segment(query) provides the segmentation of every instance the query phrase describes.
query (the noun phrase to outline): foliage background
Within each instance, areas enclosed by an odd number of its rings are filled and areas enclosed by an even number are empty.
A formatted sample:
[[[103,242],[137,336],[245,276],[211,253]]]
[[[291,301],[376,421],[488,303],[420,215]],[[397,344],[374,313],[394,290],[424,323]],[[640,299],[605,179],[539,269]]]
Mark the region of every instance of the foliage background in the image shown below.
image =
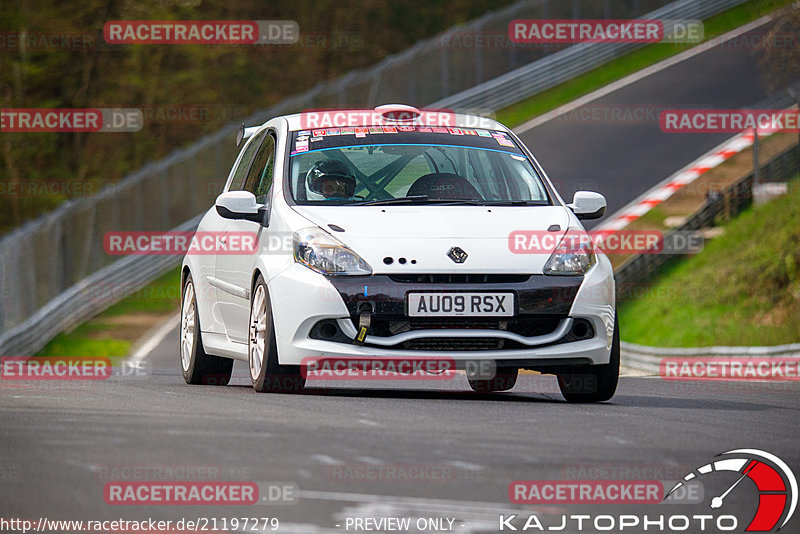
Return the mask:
[[[19,0],[0,2],[0,32],[21,42],[9,47],[9,39],[0,40],[0,105],[4,108],[134,107],[138,108],[209,107],[210,121],[145,120],[144,129],[135,133],[0,133],[0,183],[7,185],[0,193],[0,233],[51,209],[73,194],[96,192],[142,165],[221,127],[227,121],[244,119],[248,114],[356,68],[366,67],[429,36],[508,4],[510,0],[365,0],[270,2],[259,0],[86,0],[63,3]],[[300,25],[301,41],[296,45],[273,46],[139,45],[109,45],[103,42],[102,29],[105,21],[133,20],[295,20]],[[86,35],[94,44],[83,48],[24,47],[25,35]],[[51,192],[41,188],[19,188],[31,181],[52,185]]]

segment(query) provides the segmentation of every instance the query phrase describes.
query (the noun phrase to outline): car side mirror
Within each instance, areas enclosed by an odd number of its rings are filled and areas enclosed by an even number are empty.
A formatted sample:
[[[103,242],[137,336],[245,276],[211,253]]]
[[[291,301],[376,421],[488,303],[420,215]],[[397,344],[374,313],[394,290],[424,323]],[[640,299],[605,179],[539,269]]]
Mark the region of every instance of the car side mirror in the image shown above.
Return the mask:
[[[252,221],[267,226],[268,224],[268,205],[259,205],[256,201],[255,195],[247,191],[227,191],[218,196],[215,202],[216,211],[223,218],[235,220],[245,220]]]
[[[584,220],[597,219],[601,217],[605,214],[607,203],[605,197],[601,194],[595,192],[585,191],[577,191],[574,195],[572,203],[567,205],[575,214],[579,220]]]

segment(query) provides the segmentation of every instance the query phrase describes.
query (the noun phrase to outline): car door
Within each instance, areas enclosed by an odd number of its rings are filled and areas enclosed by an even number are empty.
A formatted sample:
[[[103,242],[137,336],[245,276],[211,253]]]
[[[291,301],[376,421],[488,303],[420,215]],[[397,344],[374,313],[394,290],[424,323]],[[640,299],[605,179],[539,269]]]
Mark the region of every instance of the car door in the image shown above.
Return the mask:
[[[225,333],[224,324],[219,307],[220,292],[216,283],[216,254],[210,250],[206,252],[189,250],[189,254],[193,255],[191,263],[201,318],[202,331],[220,334]],[[224,190],[240,190],[261,140],[254,138],[248,140],[242,148],[226,181]],[[205,241],[212,237],[216,242],[216,247],[220,247],[228,219],[223,218],[213,207],[207,212],[198,225],[197,232]]]
[[[256,249],[242,250],[243,238],[251,238],[255,240],[265,239],[263,225],[253,221],[228,219],[225,223],[222,237],[222,247],[227,249],[229,253],[218,253],[216,259],[216,272],[219,306],[228,338],[235,342],[246,343],[249,317],[251,280],[256,258]],[[242,183],[237,185],[238,190],[249,191],[255,195],[257,203],[262,205],[267,202],[273,180],[276,144],[275,133],[266,130],[260,140],[259,147]],[[229,191],[237,190],[230,186]]]

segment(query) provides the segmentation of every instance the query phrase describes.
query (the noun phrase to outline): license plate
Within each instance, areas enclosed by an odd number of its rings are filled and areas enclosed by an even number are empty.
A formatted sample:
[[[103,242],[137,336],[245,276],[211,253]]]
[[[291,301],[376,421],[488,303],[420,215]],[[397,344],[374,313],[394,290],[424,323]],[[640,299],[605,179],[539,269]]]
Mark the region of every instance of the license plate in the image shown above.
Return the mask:
[[[458,292],[432,292],[430,293],[409,293],[407,299],[407,314],[412,317],[449,316],[477,317],[494,316],[514,316],[514,293]]]

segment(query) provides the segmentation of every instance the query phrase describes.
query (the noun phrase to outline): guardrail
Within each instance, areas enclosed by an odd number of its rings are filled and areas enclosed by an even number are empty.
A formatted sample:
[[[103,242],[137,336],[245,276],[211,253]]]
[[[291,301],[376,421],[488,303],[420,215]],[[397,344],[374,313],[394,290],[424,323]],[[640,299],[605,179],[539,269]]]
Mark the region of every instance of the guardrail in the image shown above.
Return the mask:
[[[173,256],[128,256],[116,261],[79,281],[37,310],[28,320],[2,335],[2,354],[27,355],[45,345],[56,333],[73,328],[89,318],[103,311],[112,304],[137,291],[175,266],[180,260]],[[196,217],[173,229],[177,231],[191,231],[195,229],[200,217]]]
[[[149,256],[119,259],[104,252],[103,239],[106,231],[159,230],[192,227],[193,218],[210,206],[219,191],[237,151],[232,138],[239,124],[231,124],[158,162],[146,166],[94,196],[69,201],[48,214],[0,238],[0,355],[29,355],[41,349],[54,335],[86,320],[156,278],[177,263],[176,258]],[[452,106],[500,106],[552,86],[622,54],[638,45],[589,45],[529,47],[523,46],[495,49],[453,44],[466,35],[507,35],[509,21],[520,18],[636,18],[642,11],[666,3],[662,0],[605,1],[587,6],[578,2],[523,0],[418,44],[403,53],[391,56],[370,69],[354,72],[283,101],[268,110],[257,112],[246,121],[250,124],[262,123],[268,117],[309,108],[338,107],[372,107],[380,102],[399,101],[417,104],[452,102]],[[705,18],[746,0],[680,0],[646,14],[642,18]],[[492,97],[476,98],[483,93]],[[451,100],[443,100],[458,91]]]
[[[106,188],[96,195],[68,201],[52,212],[13,231],[0,239],[0,355],[30,355],[41,348],[58,333],[84,321],[160,276],[180,260],[173,256],[120,257],[107,254],[104,248],[104,235],[110,231],[162,231],[166,229],[193,230],[199,213],[207,209],[218,193],[236,149],[233,139],[235,127],[229,127],[203,139],[189,148],[177,151],[164,160],[146,166],[117,184]]]
[[[770,357],[779,358],[800,356],[800,343],[772,346],[761,346],[747,347],[727,346],[696,348],[663,348],[639,345],[625,342],[621,342],[622,364],[626,367],[654,374],[659,374],[662,360],[666,357],[721,357],[725,358],[734,357],[748,358],[761,357]]]

